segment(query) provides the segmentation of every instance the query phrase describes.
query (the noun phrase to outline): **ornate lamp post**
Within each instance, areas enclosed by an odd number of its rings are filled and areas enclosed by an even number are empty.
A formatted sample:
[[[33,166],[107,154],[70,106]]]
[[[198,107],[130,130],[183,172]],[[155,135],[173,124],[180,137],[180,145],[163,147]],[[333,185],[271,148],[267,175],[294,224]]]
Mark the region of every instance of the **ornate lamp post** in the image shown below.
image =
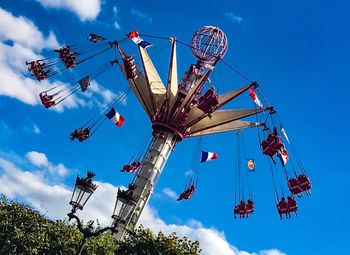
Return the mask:
[[[87,173],[87,177],[83,178],[77,176],[76,181],[71,200],[69,204],[72,205],[72,209],[70,214],[72,214],[76,213],[77,209],[78,209],[82,210],[85,205],[97,187],[92,181],[92,178],[96,175],[92,172],[88,171]]]
[[[113,225],[117,226],[120,223],[124,224],[128,223],[126,222],[137,203],[137,201],[134,196],[134,186],[130,184],[128,190],[122,190],[118,189],[118,192],[116,202],[113,213],[112,217],[114,220]]]
[[[70,203],[69,203],[72,207],[71,212],[67,214],[70,220],[74,218],[77,222],[77,226],[79,230],[83,235],[83,237],[80,243],[77,251],[77,255],[79,255],[82,253],[86,240],[92,237],[97,236],[107,231],[110,231],[114,234],[118,232],[117,225],[118,227],[119,222],[126,223],[126,220],[133,209],[136,205],[136,201],[133,192],[134,188],[131,184],[127,190],[122,190],[118,189],[118,193],[116,203],[114,208],[112,217],[113,221],[112,226],[103,228],[95,231],[93,229],[93,221],[90,221],[87,226],[83,226],[80,219],[75,214],[78,209],[83,210],[83,208],[97,187],[97,185],[92,182],[92,178],[96,175],[92,172],[88,172],[86,177],[84,178],[77,176],[75,185]]]

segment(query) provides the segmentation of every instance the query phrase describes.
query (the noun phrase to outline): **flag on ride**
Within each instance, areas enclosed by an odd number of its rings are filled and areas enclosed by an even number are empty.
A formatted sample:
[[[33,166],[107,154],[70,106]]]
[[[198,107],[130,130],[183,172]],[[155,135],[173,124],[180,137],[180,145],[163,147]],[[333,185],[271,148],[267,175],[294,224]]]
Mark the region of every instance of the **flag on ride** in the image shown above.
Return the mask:
[[[201,163],[204,162],[217,159],[218,157],[216,153],[212,152],[210,152],[202,151]]]
[[[260,101],[255,92],[253,88],[250,88],[249,95],[250,93],[250,96],[256,105],[260,107],[261,108],[263,108],[263,105]]]
[[[139,33],[135,30],[131,31],[127,36],[129,38],[136,44],[142,47],[142,48],[146,48],[150,46],[151,46],[151,44],[139,37]]]
[[[86,76],[80,80],[79,79],[78,83],[80,86],[82,92],[85,92],[90,85],[90,82],[89,75]]]
[[[252,171],[256,170],[255,169],[255,163],[254,159],[249,159],[247,163],[248,168]]]
[[[113,108],[111,108],[111,109],[107,114],[106,112],[105,116],[112,121],[119,127],[121,127],[122,126],[124,121],[125,121],[125,118],[121,115]]]
[[[286,132],[282,126],[281,128],[281,132],[286,139],[289,144],[290,142],[288,136],[286,133]]]
[[[105,40],[105,38],[96,34],[91,33],[88,37],[88,40],[95,43],[99,41],[101,41]]]
[[[278,150],[277,155],[279,158],[281,162],[282,166],[285,166],[289,159],[289,156],[287,150],[284,148],[280,148],[282,149]]]

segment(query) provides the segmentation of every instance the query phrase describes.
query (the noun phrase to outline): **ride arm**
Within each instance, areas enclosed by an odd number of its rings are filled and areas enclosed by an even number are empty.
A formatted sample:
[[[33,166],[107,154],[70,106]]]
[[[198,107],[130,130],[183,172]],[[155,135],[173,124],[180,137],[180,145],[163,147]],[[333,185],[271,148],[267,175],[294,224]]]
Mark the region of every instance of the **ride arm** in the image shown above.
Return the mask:
[[[140,103],[143,108],[150,118],[153,116],[153,112],[152,107],[151,100],[147,87],[148,87],[147,82],[145,76],[137,66],[136,65],[137,78],[133,79],[128,79],[128,82],[136,97]],[[123,49],[121,48],[119,44],[117,44],[116,48],[120,54],[123,59],[127,57],[127,56]],[[126,78],[127,78],[124,64],[118,61],[117,64],[120,69]]]
[[[219,102],[214,111],[220,108],[228,103],[255,85],[252,83],[243,87],[229,92],[225,94],[219,96],[218,102]],[[193,107],[190,112],[189,116],[185,123],[186,128],[193,126],[194,125],[206,117],[209,116],[209,113],[205,113],[197,107]]]
[[[189,133],[194,133],[199,132],[210,129],[219,127],[225,124],[250,116],[257,114],[267,109],[262,109],[258,108],[260,109],[246,109],[224,110],[220,110],[216,111],[210,116],[208,116],[203,119],[194,125],[187,129],[188,134]]]
[[[146,50],[143,47],[139,46],[139,50],[144,70],[145,76],[147,82],[147,86],[149,95],[151,102],[153,113],[153,115],[157,113],[164,101],[166,96],[166,90],[164,85],[156,69],[153,64],[149,55]]]

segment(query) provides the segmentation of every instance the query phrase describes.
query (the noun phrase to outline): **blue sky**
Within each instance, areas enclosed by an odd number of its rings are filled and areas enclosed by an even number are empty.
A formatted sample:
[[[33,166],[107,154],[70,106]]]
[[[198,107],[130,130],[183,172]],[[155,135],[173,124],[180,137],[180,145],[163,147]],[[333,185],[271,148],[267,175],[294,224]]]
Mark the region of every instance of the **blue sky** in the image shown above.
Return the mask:
[[[48,55],[53,48],[66,43],[85,42],[87,34],[94,32],[112,39],[120,39],[133,28],[144,34],[176,37],[188,43],[194,31],[204,25],[218,25],[228,36],[229,48],[224,60],[261,84],[261,90],[278,112],[313,183],[312,196],[299,200],[300,217],[280,221],[274,205],[272,180],[266,157],[259,151],[256,130],[244,131],[247,153],[256,159],[257,169],[250,177],[257,210],[250,219],[234,220],[232,213],[234,198],[236,143],[235,134],[231,132],[205,137],[202,148],[219,153],[219,159],[201,166],[199,188],[192,200],[179,203],[165,194],[170,190],[180,193],[186,180],[185,172],[189,170],[197,140],[186,140],[178,144],[170,158],[156,188],[144,223],[167,232],[173,225],[180,233],[187,233],[181,225],[190,228],[190,236],[199,238],[204,244],[207,254],[212,254],[207,246],[226,245],[230,251],[222,254],[241,254],[245,251],[255,254],[348,254],[350,220],[347,216],[349,187],[348,146],[348,119],[349,105],[346,99],[350,92],[346,76],[349,71],[350,4],[340,1],[221,1],[215,5],[210,1],[193,2],[185,1],[168,2],[164,1],[75,1],[69,4],[64,1],[36,0],[3,0],[0,4],[0,76],[3,80],[0,86],[0,192],[27,201],[54,218],[65,217],[62,209],[69,200],[64,200],[71,189],[76,175],[91,169],[96,172],[100,187],[104,192],[115,191],[115,186],[126,185],[133,177],[119,172],[120,167],[134,155],[146,134],[150,132],[148,119],[134,97],[130,95],[118,110],[127,118],[124,127],[119,129],[106,121],[89,141],[81,144],[69,142],[68,134],[89,119],[110,96],[124,90],[127,85],[119,70],[113,69],[97,79],[98,87],[90,96],[78,95],[58,111],[46,110],[38,102],[37,94],[58,80],[64,80],[66,76],[60,76],[48,82],[36,83],[25,70],[23,60],[40,55]],[[245,85],[246,81],[220,63],[211,79],[221,93]],[[170,48],[156,54],[165,42],[149,39],[154,45],[149,51],[162,77],[166,77]],[[189,49],[178,45],[179,77],[194,60]],[[91,207],[81,213],[87,217],[109,217],[112,211],[100,211]],[[231,108],[252,106],[247,94],[232,104]],[[24,184],[22,177],[30,179],[30,192],[20,191]],[[90,67],[86,64],[67,76],[78,75]],[[130,42],[125,47],[131,53],[137,53],[137,47]],[[110,57],[106,55],[89,64],[97,66]],[[50,187],[50,194],[41,197],[44,187]],[[53,198],[52,203],[46,202],[55,193],[63,195]],[[109,194],[109,205],[114,203],[114,194]],[[213,237],[209,242],[202,235]],[[164,223],[157,225],[157,219]]]

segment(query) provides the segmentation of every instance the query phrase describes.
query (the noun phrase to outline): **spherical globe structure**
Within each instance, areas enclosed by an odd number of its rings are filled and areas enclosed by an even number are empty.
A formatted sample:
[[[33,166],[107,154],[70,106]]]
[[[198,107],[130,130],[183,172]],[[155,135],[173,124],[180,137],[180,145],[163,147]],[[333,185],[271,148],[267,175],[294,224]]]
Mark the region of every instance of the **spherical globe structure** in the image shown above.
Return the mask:
[[[212,64],[223,58],[227,50],[228,45],[227,38],[224,32],[217,27],[211,26],[204,26],[195,32],[191,40],[191,46],[192,52],[196,58],[206,63]]]

